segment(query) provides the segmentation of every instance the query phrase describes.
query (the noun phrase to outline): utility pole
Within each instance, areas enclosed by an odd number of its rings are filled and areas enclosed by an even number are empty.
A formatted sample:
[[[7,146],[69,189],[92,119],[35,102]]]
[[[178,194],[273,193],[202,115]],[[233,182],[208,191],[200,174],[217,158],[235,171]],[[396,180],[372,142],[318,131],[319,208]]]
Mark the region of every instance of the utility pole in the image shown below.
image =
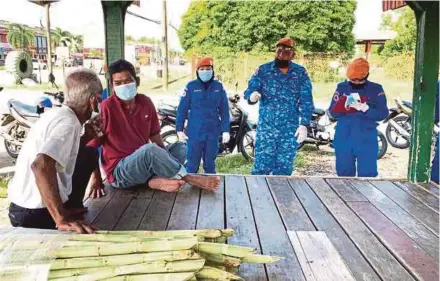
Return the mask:
[[[50,2],[45,5],[46,9],[46,13],[47,35],[47,63],[49,74],[53,73],[52,72],[52,55],[51,57],[52,51],[51,41],[50,26]]]
[[[169,80],[168,73],[168,32],[167,7],[166,0],[163,0],[163,8],[162,23],[163,31],[162,44],[163,52],[162,50],[163,60],[163,89],[164,91],[168,90],[168,78]]]

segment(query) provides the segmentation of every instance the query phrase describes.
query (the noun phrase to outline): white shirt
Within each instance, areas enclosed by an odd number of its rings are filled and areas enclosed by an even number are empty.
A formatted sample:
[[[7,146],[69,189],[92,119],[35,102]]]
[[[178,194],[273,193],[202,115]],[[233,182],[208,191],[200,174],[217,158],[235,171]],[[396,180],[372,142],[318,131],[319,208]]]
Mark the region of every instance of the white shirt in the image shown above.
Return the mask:
[[[42,208],[46,207],[43,202],[38,188],[36,184],[34,173],[31,169],[31,165],[36,158],[38,154],[44,154],[50,157],[56,161],[57,174],[59,193],[63,203],[67,201],[72,189],[72,177],[74,170],[78,152],[82,127],[74,112],[69,107],[61,107],[52,109],[44,113],[40,119],[32,126],[19,154],[16,165],[15,175],[9,184],[8,189],[8,199],[15,204],[22,207],[31,209]]]

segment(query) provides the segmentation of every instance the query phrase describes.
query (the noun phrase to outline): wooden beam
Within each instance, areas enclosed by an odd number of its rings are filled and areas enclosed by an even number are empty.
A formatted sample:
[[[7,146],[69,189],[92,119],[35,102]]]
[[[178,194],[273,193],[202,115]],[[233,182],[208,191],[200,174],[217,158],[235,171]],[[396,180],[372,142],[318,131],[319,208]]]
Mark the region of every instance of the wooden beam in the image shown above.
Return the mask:
[[[430,173],[430,166],[431,146],[433,130],[435,97],[438,76],[439,62],[439,2],[433,1],[423,3],[423,6],[419,5],[417,1],[408,1],[408,4],[415,12],[417,24],[417,39],[415,65],[413,105],[414,109],[413,112],[411,142],[408,175],[408,179],[412,182],[428,182]]]

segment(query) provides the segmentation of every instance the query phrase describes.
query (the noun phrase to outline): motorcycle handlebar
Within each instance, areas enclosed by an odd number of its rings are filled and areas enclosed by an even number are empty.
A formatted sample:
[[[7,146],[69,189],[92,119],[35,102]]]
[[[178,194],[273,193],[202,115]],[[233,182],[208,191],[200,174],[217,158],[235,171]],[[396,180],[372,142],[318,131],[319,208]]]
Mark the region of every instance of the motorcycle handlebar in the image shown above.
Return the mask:
[[[63,92],[58,92],[54,93],[50,92],[42,92],[46,95],[48,95],[53,97],[57,100],[62,103],[64,100],[64,96]]]

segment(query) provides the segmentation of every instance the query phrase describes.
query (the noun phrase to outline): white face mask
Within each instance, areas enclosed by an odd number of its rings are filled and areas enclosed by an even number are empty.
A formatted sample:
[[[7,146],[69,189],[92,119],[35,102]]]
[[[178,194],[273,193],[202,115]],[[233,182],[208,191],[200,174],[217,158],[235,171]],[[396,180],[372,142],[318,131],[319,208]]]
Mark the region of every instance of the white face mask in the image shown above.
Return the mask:
[[[137,87],[136,82],[133,82],[128,84],[117,86],[114,89],[114,90],[117,97],[124,101],[127,101],[131,100],[136,96],[137,92],[136,85]]]
[[[97,109],[93,110],[91,116],[90,120],[91,119],[93,119],[100,115],[101,111],[101,105],[102,104],[98,103]]]

